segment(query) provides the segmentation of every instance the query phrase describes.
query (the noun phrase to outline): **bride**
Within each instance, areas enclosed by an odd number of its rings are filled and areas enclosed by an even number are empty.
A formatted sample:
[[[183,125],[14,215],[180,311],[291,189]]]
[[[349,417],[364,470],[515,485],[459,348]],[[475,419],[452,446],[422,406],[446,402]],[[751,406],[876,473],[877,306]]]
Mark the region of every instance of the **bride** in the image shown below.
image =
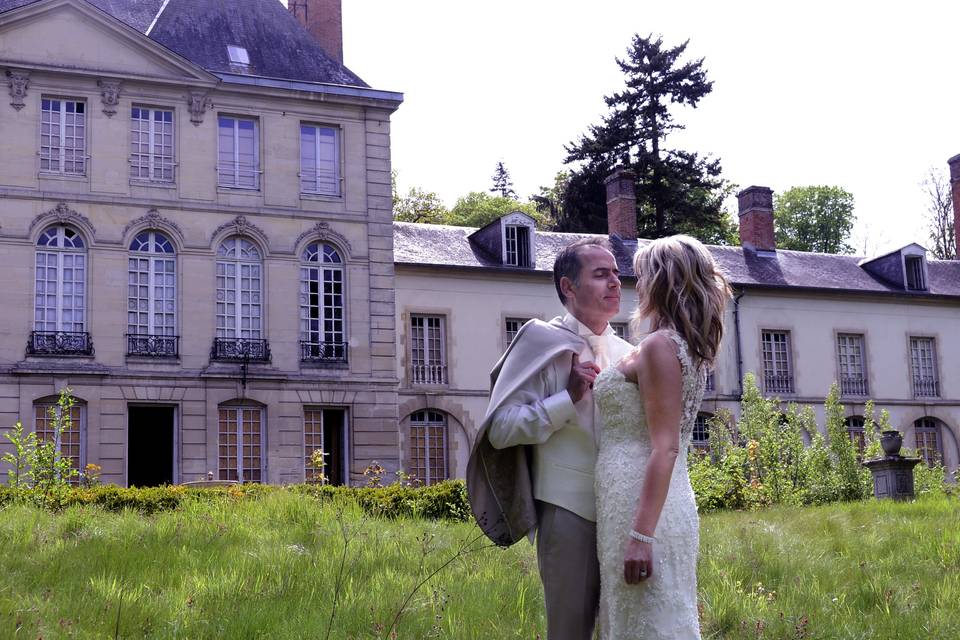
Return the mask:
[[[699,537],[696,506],[687,471],[686,453],[705,387],[706,372],[717,354],[723,331],[723,311],[731,289],[704,246],[693,238],[680,235],[653,241],[637,250],[633,261],[640,304],[633,318],[634,331],[645,320],[652,330],[628,356],[600,373],[593,388],[601,426],[596,474],[598,551],[601,575],[600,628],[605,640],[700,638],[697,601],[696,568]]]

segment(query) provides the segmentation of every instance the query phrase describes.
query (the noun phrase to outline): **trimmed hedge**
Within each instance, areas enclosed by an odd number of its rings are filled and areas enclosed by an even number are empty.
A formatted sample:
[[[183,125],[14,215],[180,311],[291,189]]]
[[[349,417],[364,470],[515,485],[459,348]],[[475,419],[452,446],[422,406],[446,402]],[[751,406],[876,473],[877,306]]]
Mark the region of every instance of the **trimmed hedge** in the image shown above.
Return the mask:
[[[146,515],[177,509],[186,500],[214,501],[221,500],[255,500],[277,491],[288,491],[323,501],[329,501],[339,498],[354,500],[369,514],[390,518],[410,517],[467,521],[471,516],[464,481],[452,480],[425,487],[407,487],[396,484],[380,488],[315,485],[310,484],[282,486],[248,484],[209,488],[192,488],[176,485],[148,488],[127,488],[111,485],[88,488],[71,487],[42,493],[34,490],[0,487],[0,506],[15,503],[26,503],[57,511],[73,506],[89,505],[116,512],[128,509]]]

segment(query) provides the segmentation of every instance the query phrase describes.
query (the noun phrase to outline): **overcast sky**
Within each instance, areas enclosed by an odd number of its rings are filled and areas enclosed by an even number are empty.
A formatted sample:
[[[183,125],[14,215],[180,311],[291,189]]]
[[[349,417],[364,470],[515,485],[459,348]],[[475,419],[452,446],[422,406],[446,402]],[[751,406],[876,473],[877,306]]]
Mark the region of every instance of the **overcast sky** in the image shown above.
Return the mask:
[[[675,119],[688,127],[666,144],[719,157],[726,178],[742,187],[757,184],[781,191],[795,185],[838,184],[854,193],[858,222],[856,243],[872,252],[916,241],[926,245],[925,201],[919,184],[930,166],[945,172],[947,158],[960,152],[960,2],[735,2],[526,0],[470,2],[443,0],[343,0],[345,64],[376,89],[403,91],[405,98],[392,123],[393,164],[402,190],[415,185],[438,193],[448,205],[470,190],[488,190],[497,160],[504,160],[519,194],[525,198],[563,169],[564,147],[607,111],[601,98],[620,89],[624,80],[613,58],[623,57],[633,34],[661,33],[667,45],[689,40],[689,57],[703,57],[714,88],[696,110],[678,109]]]

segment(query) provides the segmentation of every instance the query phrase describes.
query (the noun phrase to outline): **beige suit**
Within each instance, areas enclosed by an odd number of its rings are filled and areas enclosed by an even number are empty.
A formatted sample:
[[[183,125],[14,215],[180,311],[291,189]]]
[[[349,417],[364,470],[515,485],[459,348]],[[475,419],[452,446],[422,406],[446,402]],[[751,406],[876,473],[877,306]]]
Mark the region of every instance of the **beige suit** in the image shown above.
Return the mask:
[[[599,596],[599,572],[596,556],[594,469],[597,454],[593,400],[589,392],[575,405],[566,390],[574,353],[579,355],[581,362],[594,361],[594,354],[584,337],[597,338],[569,314],[546,325],[534,320],[523,328],[494,372],[496,377],[488,414],[471,458],[471,467],[495,468],[496,464],[484,464],[498,458],[485,448],[486,441],[506,459],[524,468],[520,470],[509,464],[506,478],[487,477],[490,486],[504,480],[514,482],[519,490],[529,490],[536,500],[536,519],[539,523],[537,547],[548,618],[548,640],[588,640],[592,633]],[[630,344],[616,337],[609,327],[601,339],[611,364],[629,352]],[[511,532],[515,541],[520,526],[529,529],[535,522],[525,517],[514,519],[509,514],[527,514],[516,506],[527,503],[510,494],[505,501],[513,508],[502,508],[505,522],[522,523]],[[476,515],[481,500],[473,499],[479,490],[468,467],[468,486]],[[524,456],[517,455],[518,450],[527,450],[533,458],[528,480],[525,476]],[[534,371],[517,363],[536,362]]]

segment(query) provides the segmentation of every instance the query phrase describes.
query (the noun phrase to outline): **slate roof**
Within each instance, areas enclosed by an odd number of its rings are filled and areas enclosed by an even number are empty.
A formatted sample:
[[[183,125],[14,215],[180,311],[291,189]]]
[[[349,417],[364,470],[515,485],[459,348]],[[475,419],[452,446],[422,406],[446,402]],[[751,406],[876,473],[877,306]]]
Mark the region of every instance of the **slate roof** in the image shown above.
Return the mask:
[[[779,250],[770,258],[757,256],[754,252],[742,248],[710,245],[708,249],[733,284],[739,287],[891,294],[917,296],[960,297],[960,260],[944,261],[928,259],[928,290],[923,292],[905,291],[873,276],[859,265],[864,257]],[[557,253],[570,242],[593,234],[573,234],[536,231],[535,266],[532,270],[502,265],[481,254],[466,238],[477,229],[472,228],[399,222],[393,222],[395,263],[399,265],[429,265],[443,267],[550,273]],[[625,241],[613,235],[611,241],[622,276],[633,277],[632,256],[638,245],[647,241]]]
[[[227,45],[237,45],[247,49],[251,63],[243,75],[362,87],[369,87],[358,76],[341,64],[331,59],[317,42],[278,0],[170,0],[164,8],[162,0],[78,0],[87,2],[144,34],[156,18],[156,23],[148,35],[153,40],[208,71],[218,73],[236,73],[228,58]],[[0,13],[24,6],[41,0],[0,0]]]

